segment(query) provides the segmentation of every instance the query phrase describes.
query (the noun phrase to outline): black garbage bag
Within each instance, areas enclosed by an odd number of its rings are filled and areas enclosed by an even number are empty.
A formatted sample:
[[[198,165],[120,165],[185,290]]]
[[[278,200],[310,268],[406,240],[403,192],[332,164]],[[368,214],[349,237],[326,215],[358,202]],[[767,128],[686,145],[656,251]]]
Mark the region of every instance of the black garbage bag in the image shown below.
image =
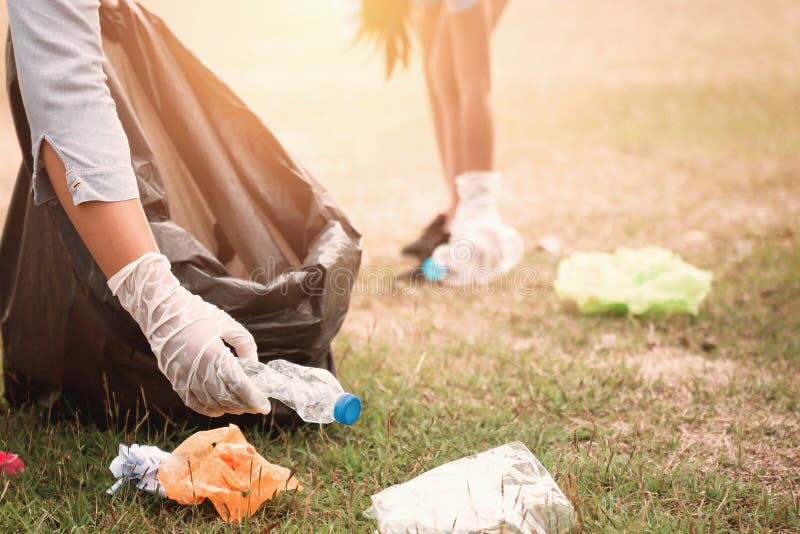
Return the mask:
[[[133,2],[123,1],[117,10],[100,10],[109,84],[130,145],[142,203],[160,249],[172,262],[174,274],[187,289],[228,312],[254,335],[262,361],[281,358],[297,363],[334,370],[330,346],[344,319],[361,256],[361,237],[321,185],[285,151],[273,135],[234,93],[181,44],[161,20]],[[35,208],[31,191],[32,164],[29,129],[17,81],[10,37],[6,55],[8,91],[23,157],[0,243],[0,322],[3,345],[5,396],[12,405],[34,402],[48,406],[70,406],[100,424],[160,417],[203,424],[209,421],[185,407],[161,372],[143,334],[107,288],[106,280],[57,202]],[[294,414],[278,404],[269,420],[279,423],[291,422]]]

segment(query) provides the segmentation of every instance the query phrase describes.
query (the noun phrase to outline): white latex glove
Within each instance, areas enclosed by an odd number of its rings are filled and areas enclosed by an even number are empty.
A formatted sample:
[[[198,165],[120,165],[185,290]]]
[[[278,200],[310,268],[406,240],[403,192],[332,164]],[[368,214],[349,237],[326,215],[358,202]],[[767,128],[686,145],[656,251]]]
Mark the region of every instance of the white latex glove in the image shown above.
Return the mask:
[[[171,265],[164,255],[149,253],[123,268],[108,281],[111,291],[137,322],[147,338],[161,370],[171,383],[173,388],[188,407],[202,414],[214,417],[227,413],[269,413],[269,400],[252,382],[242,370],[236,358],[224,344],[223,340],[233,347],[240,358],[257,361],[257,348],[252,335],[228,314],[185,289],[171,272]]]
[[[499,172],[477,171],[470,171],[459,175],[456,179],[456,185],[459,199],[459,203],[453,218],[451,233],[461,233],[467,231],[472,227],[480,225],[485,226],[502,224],[497,205],[499,196],[502,186],[502,178]]]
[[[497,205],[502,182],[500,173],[483,171],[472,171],[461,174],[456,180],[459,202],[451,227],[450,242],[437,246],[432,255],[434,263],[445,268],[442,280],[461,285],[487,282],[493,277],[510,270],[521,260],[524,250],[522,239],[515,229],[502,222]]]

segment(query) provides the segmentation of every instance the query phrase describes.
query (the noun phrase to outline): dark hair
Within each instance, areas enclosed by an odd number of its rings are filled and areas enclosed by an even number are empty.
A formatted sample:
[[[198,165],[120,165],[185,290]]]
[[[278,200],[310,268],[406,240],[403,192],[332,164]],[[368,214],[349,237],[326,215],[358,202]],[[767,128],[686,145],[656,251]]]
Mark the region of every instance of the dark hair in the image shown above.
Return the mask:
[[[411,7],[411,0],[361,0],[361,6],[360,27],[356,39],[371,41],[378,50],[383,49],[385,55],[386,73],[387,80],[391,76],[398,61],[401,61],[405,68],[408,64],[411,46],[409,34],[409,23]]]

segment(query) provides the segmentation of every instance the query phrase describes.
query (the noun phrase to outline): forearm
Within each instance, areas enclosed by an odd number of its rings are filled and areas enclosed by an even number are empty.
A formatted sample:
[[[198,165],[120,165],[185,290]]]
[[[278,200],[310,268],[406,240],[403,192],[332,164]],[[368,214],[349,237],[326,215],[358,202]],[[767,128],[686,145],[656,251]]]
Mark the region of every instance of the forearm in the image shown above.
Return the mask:
[[[67,186],[64,164],[51,147],[46,142],[42,149],[44,163],[53,188],[58,199],[84,243],[105,275],[110,277],[128,264],[149,252],[159,252],[139,199],[109,202],[93,201],[75,205]]]
[[[458,101],[460,109],[459,126],[461,130],[460,148],[461,154],[461,172],[480,170],[493,170],[494,136],[493,114],[491,104],[491,70],[490,41],[491,27],[488,15],[483,9],[472,8],[452,14],[449,20],[450,40],[452,48],[454,71],[458,89]]]

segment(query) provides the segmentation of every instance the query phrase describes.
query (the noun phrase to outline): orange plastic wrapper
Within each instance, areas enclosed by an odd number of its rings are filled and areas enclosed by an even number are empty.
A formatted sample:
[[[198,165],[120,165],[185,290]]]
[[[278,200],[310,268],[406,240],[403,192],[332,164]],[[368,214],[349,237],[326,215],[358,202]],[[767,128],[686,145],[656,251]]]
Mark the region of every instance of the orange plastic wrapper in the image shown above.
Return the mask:
[[[159,464],[158,480],[169,498],[186,505],[199,504],[206,498],[211,501],[222,518],[230,523],[238,523],[246,516],[252,516],[263,503],[282,491],[293,489],[302,491],[300,484],[291,474],[290,470],[270,463],[249,444],[238,427],[232,424],[227,427],[195,433],[179,445],[168,458]]]

